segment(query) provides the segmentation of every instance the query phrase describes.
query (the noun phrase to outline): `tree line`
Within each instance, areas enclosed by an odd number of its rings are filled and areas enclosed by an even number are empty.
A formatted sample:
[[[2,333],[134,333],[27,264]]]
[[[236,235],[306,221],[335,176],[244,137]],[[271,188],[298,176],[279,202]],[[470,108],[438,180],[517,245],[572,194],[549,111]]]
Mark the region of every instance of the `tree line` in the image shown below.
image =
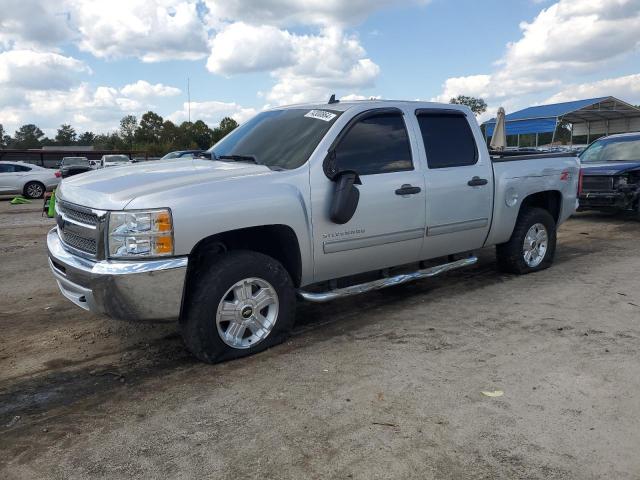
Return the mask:
[[[161,156],[170,151],[189,149],[208,149],[214,144],[238,126],[237,122],[229,117],[223,118],[217,127],[211,128],[202,120],[177,124],[163,118],[155,112],[147,111],[139,120],[133,115],[128,115],[122,118],[118,130],[100,135],[90,131],[79,133],[71,124],[64,124],[59,127],[54,138],[48,138],[36,124],[25,124],[18,128],[12,137],[8,134],[0,123],[0,148],[19,149],[32,149],[47,146],[92,146],[98,150],[142,150],[153,156]]]

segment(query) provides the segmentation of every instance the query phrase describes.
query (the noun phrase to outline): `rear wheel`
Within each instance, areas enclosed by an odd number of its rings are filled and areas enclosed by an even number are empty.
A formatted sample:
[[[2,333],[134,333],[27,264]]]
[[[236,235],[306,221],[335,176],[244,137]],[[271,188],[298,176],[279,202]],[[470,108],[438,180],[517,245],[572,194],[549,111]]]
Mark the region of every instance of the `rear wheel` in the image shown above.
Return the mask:
[[[27,198],[34,199],[41,198],[45,192],[45,188],[43,184],[35,181],[31,181],[26,184],[24,188],[24,194]]]
[[[259,253],[246,251],[234,251],[215,258],[211,265],[191,283],[193,290],[188,297],[181,320],[181,331],[186,347],[200,360],[211,363],[253,354],[282,342],[288,335],[293,325],[295,309],[295,293],[290,276],[283,266],[273,258]]]
[[[556,225],[555,221],[549,212],[540,208],[528,208],[520,213],[510,240],[505,243],[496,246],[496,252],[498,268],[502,271],[520,274],[526,274],[548,268],[553,262],[556,245]]]

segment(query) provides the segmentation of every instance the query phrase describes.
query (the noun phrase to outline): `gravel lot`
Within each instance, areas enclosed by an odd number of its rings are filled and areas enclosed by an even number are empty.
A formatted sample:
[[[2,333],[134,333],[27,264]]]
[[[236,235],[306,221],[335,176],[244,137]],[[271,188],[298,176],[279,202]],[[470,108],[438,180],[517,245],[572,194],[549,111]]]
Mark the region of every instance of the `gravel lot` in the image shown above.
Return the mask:
[[[128,324],[88,314],[63,299],[49,273],[45,253],[45,234],[54,221],[40,217],[40,202],[16,207],[0,200],[0,331],[0,478],[226,478],[323,479],[327,478],[506,479],[640,479],[640,223],[630,218],[581,213],[561,228],[556,266],[541,273],[520,277],[495,273],[493,250],[482,251],[478,266],[440,277],[321,306],[300,304],[297,331],[288,343],[251,358],[213,366],[196,363],[183,349],[175,324]],[[491,399],[480,392],[503,390],[505,395]]]

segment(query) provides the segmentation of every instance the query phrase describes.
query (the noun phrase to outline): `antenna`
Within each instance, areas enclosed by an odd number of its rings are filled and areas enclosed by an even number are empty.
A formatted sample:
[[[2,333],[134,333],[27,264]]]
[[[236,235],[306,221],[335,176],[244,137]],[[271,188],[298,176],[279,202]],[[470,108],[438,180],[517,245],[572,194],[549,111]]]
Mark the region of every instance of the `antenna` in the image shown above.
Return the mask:
[[[188,122],[191,123],[190,104],[190,80],[188,76],[187,80],[187,84],[188,100]]]
[[[332,104],[339,103],[339,100],[336,100],[336,98],[335,94],[332,94],[328,102],[328,104]]]

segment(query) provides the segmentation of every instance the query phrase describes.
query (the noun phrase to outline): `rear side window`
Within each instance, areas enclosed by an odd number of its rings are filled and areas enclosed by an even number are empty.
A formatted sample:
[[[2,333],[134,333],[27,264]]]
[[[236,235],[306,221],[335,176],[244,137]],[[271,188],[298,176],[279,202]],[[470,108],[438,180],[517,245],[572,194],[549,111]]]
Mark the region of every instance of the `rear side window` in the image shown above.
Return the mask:
[[[344,136],[335,150],[336,154],[336,162],[339,170],[353,170],[360,175],[380,174],[413,169],[410,146],[407,131],[401,113],[384,113],[367,117],[354,124]]]
[[[21,166],[22,165],[7,164],[3,164],[1,165],[0,166],[0,173],[14,173],[19,172],[30,171],[31,169],[32,168]]]
[[[461,114],[439,113],[418,113],[417,116],[426,153],[428,165],[430,169],[475,165],[478,159],[478,150],[471,129],[465,116]]]

